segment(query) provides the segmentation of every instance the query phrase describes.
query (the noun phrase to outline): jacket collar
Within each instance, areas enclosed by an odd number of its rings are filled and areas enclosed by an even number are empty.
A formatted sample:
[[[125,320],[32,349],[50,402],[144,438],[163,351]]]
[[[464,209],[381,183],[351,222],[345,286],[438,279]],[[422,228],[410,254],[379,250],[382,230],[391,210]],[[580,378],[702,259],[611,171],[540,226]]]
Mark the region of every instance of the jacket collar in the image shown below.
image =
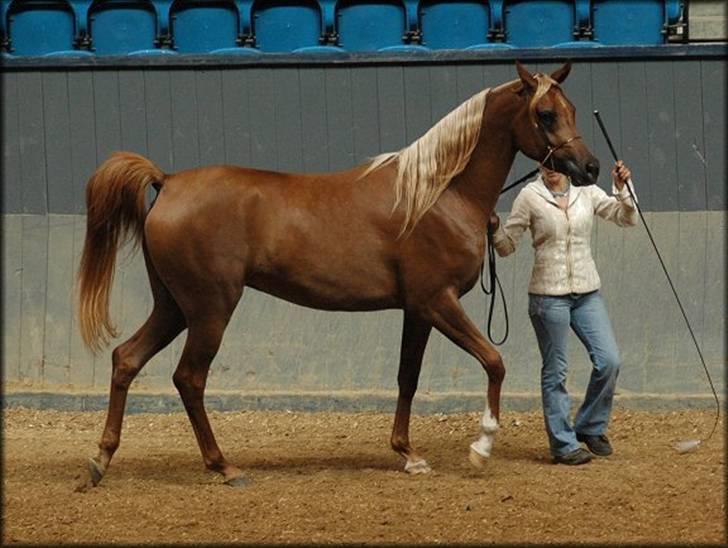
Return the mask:
[[[529,185],[536,193],[547,201],[558,207],[558,203],[551,193],[543,180],[542,176],[539,174],[535,180]],[[578,187],[572,184],[571,185],[568,199],[568,203],[567,207],[570,207],[575,201],[582,190]]]

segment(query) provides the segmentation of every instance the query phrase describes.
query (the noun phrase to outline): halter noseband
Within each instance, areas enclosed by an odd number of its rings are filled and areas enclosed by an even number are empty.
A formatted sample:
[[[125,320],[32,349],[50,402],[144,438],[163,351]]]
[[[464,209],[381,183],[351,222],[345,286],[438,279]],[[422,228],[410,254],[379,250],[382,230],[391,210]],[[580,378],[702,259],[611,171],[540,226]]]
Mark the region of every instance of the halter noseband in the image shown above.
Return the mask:
[[[579,135],[573,136],[555,147],[552,147],[550,144],[545,131],[539,126],[538,127],[543,132],[547,145],[548,153],[540,163],[541,165],[545,165],[547,160],[551,159],[551,167],[553,170],[554,166],[552,156],[554,152],[567,145],[573,141],[577,139],[583,138]]]

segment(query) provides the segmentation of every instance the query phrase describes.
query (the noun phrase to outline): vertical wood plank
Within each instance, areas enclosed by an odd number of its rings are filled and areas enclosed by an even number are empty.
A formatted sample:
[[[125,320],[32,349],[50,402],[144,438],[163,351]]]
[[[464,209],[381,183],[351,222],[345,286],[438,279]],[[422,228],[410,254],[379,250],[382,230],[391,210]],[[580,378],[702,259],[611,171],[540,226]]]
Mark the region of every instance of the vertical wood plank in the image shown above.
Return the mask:
[[[686,314],[699,344],[702,348],[704,342],[704,314],[706,303],[706,267],[708,263],[706,242],[708,231],[706,211],[679,211],[679,239],[677,243],[678,269],[672,276]],[[698,373],[700,369],[699,357],[682,315],[678,311],[677,350],[675,360],[683,367],[693,363],[695,375],[682,375],[681,384],[685,384],[685,391],[696,393],[705,388],[704,381]],[[677,304],[673,304],[673,309],[677,308]]]
[[[20,376],[22,309],[22,214],[2,214],[2,296],[3,340],[2,353],[4,376],[5,382],[17,382]]]
[[[683,322],[666,278],[654,252],[650,252],[643,260],[640,266],[651,281],[649,289],[653,297],[653,304],[643,312],[649,313],[649,319],[645,320],[644,327],[649,367],[645,375],[645,384],[650,387],[650,392],[667,393],[674,391],[676,386],[680,386],[681,366],[676,362],[678,321]],[[679,266],[678,245],[680,230],[679,221],[680,213],[670,212],[647,213],[645,216],[668,271],[675,281]]]
[[[394,152],[402,148],[406,143],[406,131],[403,76],[401,67],[388,67],[378,67],[377,73],[378,115],[380,123],[380,133],[381,151],[386,152]]]
[[[650,210],[652,202],[652,186],[649,175],[650,171],[650,148],[646,136],[648,132],[648,97],[646,91],[647,87],[645,71],[645,63],[641,61],[628,61],[618,63],[619,77],[619,86],[620,118],[622,149],[622,158],[632,171],[634,183],[639,196],[640,204],[644,210]],[[604,181],[609,180],[613,162],[611,156],[608,162],[605,158],[602,165]]]
[[[422,66],[405,67],[403,71],[405,110],[406,142],[410,144],[418,139],[423,135],[438,121],[431,118],[430,90],[429,79],[429,68]]]
[[[693,151],[705,162],[707,189],[707,209],[714,210],[725,210],[728,206],[728,192],[726,182],[727,165],[726,158],[726,100],[728,93],[726,82],[726,65],[725,60],[701,60],[701,81],[703,116],[704,150]]]
[[[225,163],[244,166],[250,165],[250,144],[251,140],[250,119],[250,108],[248,87],[244,71],[234,70],[222,70],[222,92],[223,126],[225,149]]]
[[[279,170],[289,172],[301,172],[303,168],[302,145],[302,128],[301,111],[303,106],[301,102],[301,91],[299,83],[299,71],[295,68],[286,68],[275,71],[274,76],[275,85],[274,92],[275,115],[276,165]]]
[[[252,136],[251,161],[252,167],[263,169],[273,170],[277,169],[277,159],[275,128],[275,103],[270,100],[270,91],[275,84],[274,70],[267,68],[250,69],[248,74],[250,89],[250,104],[255,106],[251,110],[251,132]]]
[[[171,76],[169,71],[144,71],[144,80],[146,103],[147,135],[148,156],[165,172],[175,171],[174,143],[173,138],[173,121],[171,101]]]
[[[726,294],[726,236],[728,227],[726,223],[727,211],[706,211],[707,227],[705,236],[706,246],[705,265],[703,269],[705,290],[703,313],[703,327],[702,350],[716,385],[718,393],[725,393],[726,322],[725,298]],[[695,368],[691,370],[701,383],[698,392],[705,393],[709,389],[703,375],[697,367],[694,354],[690,363],[696,363]]]
[[[203,166],[224,164],[225,158],[223,111],[222,79],[220,70],[202,70],[195,72],[196,87],[197,123],[199,135],[199,164]]]
[[[94,96],[93,73],[89,72],[70,72],[68,75],[70,135],[72,173],[72,194],[74,205],[74,214],[85,214],[86,209],[85,198],[85,191],[87,182],[97,167],[96,128],[94,113]]]
[[[352,94],[350,72],[350,68],[338,67],[327,70],[325,78],[327,105],[327,127],[329,159],[329,168],[333,171],[348,169],[354,166],[354,143],[352,123]]]
[[[78,313],[77,309],[78,305],[77,295],[74,293],[72,304],[73,310],[71,326],[70,341],[68,383],[75,388],[86,388],[92,386],[94,374],[96,358],[85,346],[80,334]],[[86,229],[86,216],[75,215],[73,228],[74,232],[73,243],[72,262],[75,268],[74,275],[76,274],[80,260],[84,242]]]
[[[678,202],[680,211],[691,211],[704,210],[707,204],[706,199],[707,192],[706,169],[703,152],[705,148],[703,136],[703,122],[704,116],[700,90],[701,80],[700,63],[688,64],[673,62],[673,81],[675,100],[676,154],[678,191]]]
[[[22,274],[20,363],[19,378],[24,383],[37,386],[43,378],[43,361],[47,283],[48,241],[48,215],[23,215],[22,220]]]
[[[20,213],[22,209],[22,177],[20,152],[19,101],[18,78],[15,73],[3,73],[0,77],[0,90],[3,108],[2,121],[2,148],[3,152],[1,170],[3,183],[0,198],[0,206],[3,213]]]
[[[170,71],[170,84],[173,91],[171,98],[172,141],[173,147],[174,171],[178,171],[200,167],[200,136],[198,124],[198,104],[196,90],[196,79],[194,71],[178,70]]]
[[[373,67],[363,67],[351,71],[351,80],[354,159],[354,163],[362,163],[381,152],[379,139],[380,127],[380,121],[376,115],[378,111],[377,82],[377,69]]]
[[[18,89],[18,137],[20,141],[21,179],[21,195],[23,212],[30,214],[47,214],[47,205],[46,152],[44,131],[42,77],[40,73],[34,72],[24,72],[17,75]]]
[[[72,170],[71,163],[70,128],[69,103],[67,75],[62,72],[43,73],[43,111],[46,148],[46,156],[45,161],[47,173],[48,195],[48,203],[49,213],[70,213],[74,212],[73,194],[69,174]]]
[[[646,64],[646,79],[647,95],[650,99],[647,105],[648,121],[648,139],[649,147],[651,188],[660,190],[652,192],[651,211],[678,211],[677,169],[675,164],[676,148],[674,135],[676,130],[674,116],[674,91],[672,85],[665,84],[672,81],[673,70],[670,63],[663,61]]]
[[[147,156],[148,152],[147,142],[148,132],[145,107],[146,99],[143,73],[135,71],[122,71],[118,72],[119,88],[120,136],[122,150],[131,151]]]
[[[484,89],[483,74],[483,70],[481,66],[475,65],[460,65],[456,67],[457,83],[457,97],[458,105],[464,102],[471,97]]]
[[[74,242],[74,217],[69,215],[50,214],[48,221],[48,249],[45,323],[44,328],[44,385],[56,386],[68,383],[70,364],[70,348],[73,310],[74,280],[73,248]]]
[[[302,161],[304,172],[323,172],[329,170],[327,123],[327,111],[326,88],[323,69],[317,68],[301,68],[299,72],[300,84],[300,97],[301,105],[305,105],[300,114],[301,118],[302,148]]]
[[[592,63],[592,89],[594,109],[598,109],[608,131],[611,140],[619,157],[623,157],[622,127],[621,106],[620,101],[615,100],[615,90],[619,90],[620,84],[620,75],[618,66],[614,63],[600,63]],[[591,150],[600,161],[602,174],[599,179],[599,186],[609,194],[611,194],[611,167],[614,161],[608,146],[597,125],[594,125],[594,146]]]
[[[98,71],[93,73],[94,99],[94,114],[96,125],[95,131],[96,139],[96,155],[97,163],[103,162],[115,151],[121,149],[121,114],[119,104],[119,86],[118,71]]]

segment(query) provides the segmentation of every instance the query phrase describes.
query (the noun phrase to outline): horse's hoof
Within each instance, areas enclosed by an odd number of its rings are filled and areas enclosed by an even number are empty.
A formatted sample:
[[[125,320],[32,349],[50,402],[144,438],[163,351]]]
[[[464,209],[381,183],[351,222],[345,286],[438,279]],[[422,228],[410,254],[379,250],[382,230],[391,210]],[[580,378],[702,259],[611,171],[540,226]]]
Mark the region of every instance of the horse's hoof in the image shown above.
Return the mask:
[[[252,482],[244,476],[238,476],[225,481],[224,483],[229,486],[239,488],[243,488],[249,486]]]
[[[471,464],[475,467],[480,469],[484,468],[487,462],[487,456],[481,454],[471,447],[469,453],[469,460]]]
[[[413,474],[423,474],[431,472],[431,468],[424,459],[421,459],[416,461],[407,461],[404,468],[406,473]]]
[[[104,471],[94,458],[90,458],[88,461],[88,469],[92,486],[97,486],[100,482],[104,474]]]

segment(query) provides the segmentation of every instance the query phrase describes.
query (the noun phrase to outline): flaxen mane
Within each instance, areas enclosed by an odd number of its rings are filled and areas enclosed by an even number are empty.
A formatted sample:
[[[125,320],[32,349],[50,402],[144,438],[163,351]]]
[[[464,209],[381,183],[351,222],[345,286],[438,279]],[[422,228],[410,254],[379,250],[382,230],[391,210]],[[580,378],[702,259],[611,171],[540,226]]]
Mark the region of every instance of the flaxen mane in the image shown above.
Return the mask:
[[[375,157],[362,177],[392,160],[398,160],[398,171],[395,183],[395,209],[401,201],[405,206],[405,218],[400,235],[412,228],[435,202],[453,178],[466,167],[479,136],[488,89],[475,95],[450,112],[420,138],[408,146],[397,152],[385,153]]]
[[[394,159],[398,161],[397,177],[395,183],[395,199],[393,210],[402,202],[405,207],[405,216],[400,235],[414,227],[421,218],[434,204],[453,178],[459,174],[467,165],[478,141],[487,97],[490,89],[485,89],[472,97],[450,112],[416,141],[397,152],[386,153],[376,156],[362,177]],[[540,73],[535,75],[538,85],[529,105],[529,115],[535,124],[536,118],[535,109],[537,103],[548,91],[555,81],[548,76]],[[498,90],[514,85],[513,81],[493,89]]]

